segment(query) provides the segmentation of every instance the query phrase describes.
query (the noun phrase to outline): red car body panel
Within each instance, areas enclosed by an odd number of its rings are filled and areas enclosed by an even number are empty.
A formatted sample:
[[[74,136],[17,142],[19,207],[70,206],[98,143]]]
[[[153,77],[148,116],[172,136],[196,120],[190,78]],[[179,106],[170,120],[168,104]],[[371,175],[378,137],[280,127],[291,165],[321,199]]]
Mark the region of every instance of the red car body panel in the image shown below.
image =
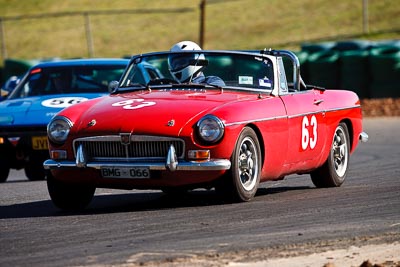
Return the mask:
[[[133,133],[139,135],[157,135],[179,137],[187,140],[186,144],[192,144],[185,149],[211,148],[211,157],[230,159],[238,135],[245,125],[252,127],[259,134],[262,145],[263,163],[261,181],[279,179],[286,175],[295,172],[307,172],[321,166],[327,157],[334,130],[340,121],[346,121],[351,130],[352,152],[357,145],[358,137],[362,130],[361,121],[361,109],[359,101],[355,94],[347,91],[309,90],[300,95],[289,94],[284,96],[261,96],[253,93],[224,92],[212,91],[193,92],[189,90],[180,92],[167,91],[157,92],[144,91],[95,99],[84,103],[77,107],[67,108],[59,114],[73,119],[80,117],[79,124],[72,127],[70,134],[72,140],[76,137],[96,135],[105,135],[117,132]],[[123,180],[102,178],[99,171],[82,172],[78,170],[62,171],[52,170],[59,179],[93,182],[99,187],[150,188],[206,183],[214,180],[227,171],[189,172],[171,173],[167,171],[158,173],[159,179],[141,179]],[[222,119],[226,126],[224,140],[213,146],[205,146],[198,143],[193,133],[193,124],[206,113],[210,113]],[[302,118],[316,116],[318,124],[316,146],[312,149],[302,149]],[[68,150],[68,159],[75,160],[71,142],[56,148]],[[128,109],[144,103],[155,103],[138,109]],[[175,121],[174,127],[167,126],[170,119]],[[97,123],[91,127],[87,127],[94,118]],[[319,100],[324,100],[319,105],[314,104]]]

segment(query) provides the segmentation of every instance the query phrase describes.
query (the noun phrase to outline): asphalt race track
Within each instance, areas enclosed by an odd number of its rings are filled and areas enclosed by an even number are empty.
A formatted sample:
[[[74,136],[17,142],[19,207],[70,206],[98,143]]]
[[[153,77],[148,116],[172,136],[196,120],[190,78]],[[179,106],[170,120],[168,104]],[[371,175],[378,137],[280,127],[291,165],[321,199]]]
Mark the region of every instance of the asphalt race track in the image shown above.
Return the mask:
[[[14,171],[8,181],[0,185],[0,266],[58,266],[117,265],[130,264],[134,266],[183,261],[196,257],[206,259],[260,259],[283,252],[289,253],[298,250],[322,250],[334,247],[343,247],[365,243],[380,243],[400,241],[400,117],[390,118],[369,118],[364,120],[364,129],[369,135],[369,142],[360,145],[351,158],[350,171],[346,181],[341,188],[315,189],[308,175],[287,177],[284,181],[263,183],[254,200],[248,203],[229,204],[221,202],[212,191],[198,190],[177,198],[167,196],[158,191],[97,190],[94,200],[86,211],[79,213],[61,212],[51,204],[44,181],[30,182],[24,176],[23,171]]]

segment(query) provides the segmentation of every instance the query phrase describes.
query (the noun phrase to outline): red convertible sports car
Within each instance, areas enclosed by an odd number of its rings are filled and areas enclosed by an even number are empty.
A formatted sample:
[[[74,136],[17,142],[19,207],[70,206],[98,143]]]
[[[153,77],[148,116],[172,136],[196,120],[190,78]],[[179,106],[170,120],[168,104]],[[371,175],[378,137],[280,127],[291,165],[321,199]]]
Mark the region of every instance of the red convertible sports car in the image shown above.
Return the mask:
[[[62,110],[48,125],[50,159],[43,164],[50,172],[47,181],[50,197],[57,207],[67,210],[84,208],[90,203],[96,188],[135,189],[159,189],[167,193],[172,194],[198,188],[215,188],[216,192],[232,201],[249,201],[254,197],[260,182],[283,179],[288,174],[310,174],[312,181],[316,187],[338,187],[344,182],[349,166],[350,155],[361,141],[367,141],[368,135],[362,131],[362,113],[359,99],[354,92],[342,90],[330,90],[305,84],[301,79],[299,61],[295,54],[289,51],[206,51],[193,48],[137,55],[132,58],[120,80],[109,85],[113,90],[110,95],[81,103]],[[138,75],[142,72],[137,68],[144,65],[154,72],[150,81],[145,83]],[[283,58],[287,58],[292,61],[293,77],[286,77]]]

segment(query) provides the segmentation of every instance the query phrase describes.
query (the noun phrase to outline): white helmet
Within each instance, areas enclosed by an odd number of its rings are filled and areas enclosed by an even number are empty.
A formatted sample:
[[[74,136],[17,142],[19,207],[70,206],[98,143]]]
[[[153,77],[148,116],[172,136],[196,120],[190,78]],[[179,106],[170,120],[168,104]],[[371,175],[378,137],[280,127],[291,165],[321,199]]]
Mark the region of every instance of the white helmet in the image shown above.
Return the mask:
[[[169,70],[175,79],[180,82],[184,82],[189,81],[192,77],[196,77],[196,76],[204,67],[205,58],[204,54],[187,54],[183,53],[181,54],[171,54],[168,59]],[[191,41],[182,41],[177,43],[171,47],[170,51],[173,52],[191,51],[196,50],[201,50],[200,46],[195,43]]]

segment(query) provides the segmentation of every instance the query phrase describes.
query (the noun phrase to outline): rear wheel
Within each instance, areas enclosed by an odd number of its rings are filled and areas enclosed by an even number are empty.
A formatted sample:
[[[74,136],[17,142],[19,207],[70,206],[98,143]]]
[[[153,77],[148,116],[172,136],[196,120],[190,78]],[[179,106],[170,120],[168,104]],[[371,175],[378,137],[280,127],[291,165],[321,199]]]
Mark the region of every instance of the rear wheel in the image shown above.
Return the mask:
[[[261,167],[261,154],[260,145],[256,134],[252,128],[245,127],[239,136],[231,160],[232,164],[231,169],[227,176],[216,185],[216,190],[226,196],[230,197],[235,201],[248,201],[253,198],[257,191],[260,179]]]
[[[60,181],[56,180],[49,171],[47,177],[47,185],[50,197],[54,204],[54,205],[63,210],[73,211],[74,210],[81,210],[87,207],[91,201],[94,195],[95,191],[95,187],[86,185],[67,183]]]
[[[319,168],[311,173],[311,177],[313,184],[317,187],[336,187],[341,186],[345,180],[348,168],[349,163],[350,147],[350,140],[347,125],[344,123],[340,123],[337,127],[334,134],[330,152],[328,158],[324,164]]]

